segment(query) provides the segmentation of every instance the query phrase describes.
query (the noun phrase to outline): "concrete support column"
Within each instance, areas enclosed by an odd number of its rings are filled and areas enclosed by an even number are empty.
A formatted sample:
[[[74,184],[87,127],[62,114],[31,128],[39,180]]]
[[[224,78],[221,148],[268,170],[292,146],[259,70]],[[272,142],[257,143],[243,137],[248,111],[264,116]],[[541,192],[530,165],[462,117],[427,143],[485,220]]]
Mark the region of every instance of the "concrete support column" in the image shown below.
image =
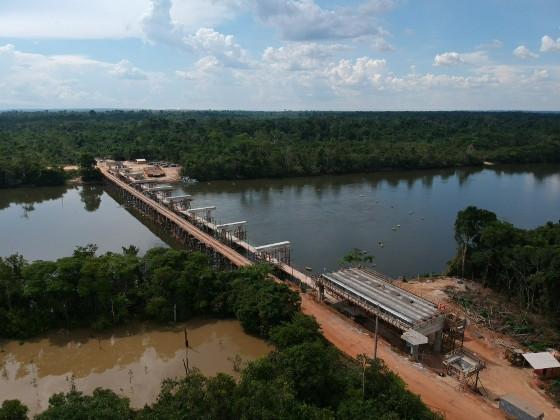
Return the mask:
[[[318,286],[318,296],[319,302],[323,302],[324,298],[324,285],[320,284]]]
[[[442,330],[440,330],[435,332],[435,337],[433,346],[433,350],[437,352],[439,352],[441,351],[442,339]]]
[[[411,352],[410,354],[412,355],[415,362],[418,362],[419,360],[418,356],[419,352],[419,345],[411,345]]]

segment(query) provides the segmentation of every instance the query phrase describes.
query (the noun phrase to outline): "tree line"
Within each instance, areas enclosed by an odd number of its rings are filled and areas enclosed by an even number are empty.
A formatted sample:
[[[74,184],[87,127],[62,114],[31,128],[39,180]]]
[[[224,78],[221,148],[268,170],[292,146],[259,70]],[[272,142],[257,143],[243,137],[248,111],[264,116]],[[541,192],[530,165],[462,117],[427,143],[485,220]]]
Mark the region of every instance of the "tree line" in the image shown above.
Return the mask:
[[[422,169],[461,166],[480,166],[485,161],[509,163],[560,162],[560,115],[552,113],[497,112],[317,112],[153,111],[115,111],[101,112],[0,112],[0,186],[43,185],[63,182],[62,165],[78,162],[83,153],[99,157],[110,157],[116,160],[129,160],[142,157],[151,160],[166,160],[181,164],[185,175],[204,180],[275,177],[362,172],[389,169]]]
[[[459,211],[454,226],[458,250],[457,254],[449,263],[450,274],[472,278],[518,302],[527,312],[536,312],[546,315],[555,323],[556,327],[560,328],[560,222],[550,222],[531,230],[517,228],[510,223],[498,220],[494,212],[469,206],[463,210]]]
[[[91,395],[84,395],[71,381],[69,392],[51,395],[48,410],[34,417],[38,419],[108,418],[123,419],[173,419],[177,418],[208,419],[264,419],[274,418],[297,419],[340,419],[355,418],[390,419],[440,419],[440,415],[431,412],[418,397],[407,390],[405,383],[379,360],[372,360],[364,354],[356,360],[345,357],[324,338],[315,319],[299,312],[300,296],[285,284],[272,281],[268,265],[257,265],[233,271],[216,271],[205,254],[154,247],[141,258],[133,245],[123,249],[123,253],[107,253],[97,257],[95,244],[77,248],[71,256],[52,261],[35,261],[29,264],[19,253],[0,260],[0,337],[28,337],[53,328],[89,327],[99,329],[123,322],[133,317],[171,324],[197,316],[236,317],[246,332],[268,339],[276,348],[268,355],[248,364],[238,381],[228,374],[219,373],[212,378],[192,369],[183,379],[165,379],[156,402],[141,409],[132,409],[128,398],[98,387]],[[26,419],[28,410],[19,400],[5,400],[0,408],[0,419]]]
[[[75,248],[72,256],[52,261],[38,260],[30,263],[17,253],[5,258],[0,257],[0,338],[27,338],[53,328],[89,327],[98,331],[127,321],[133,317],[165,323],[173,323],[187,320],[197,316],[237,317],[246,331],[267,338],[271,327],[290,318],[299,308],[299,296],[284,285],[268,280],[269,271],[265,264],[234,271],[217,271],[210,266],[208,257],[204,254],[161,248],[150,249],[143,257],[139,257],[136,246],[123,247],[123,252],[96,256],[97,245],[90,245]]]

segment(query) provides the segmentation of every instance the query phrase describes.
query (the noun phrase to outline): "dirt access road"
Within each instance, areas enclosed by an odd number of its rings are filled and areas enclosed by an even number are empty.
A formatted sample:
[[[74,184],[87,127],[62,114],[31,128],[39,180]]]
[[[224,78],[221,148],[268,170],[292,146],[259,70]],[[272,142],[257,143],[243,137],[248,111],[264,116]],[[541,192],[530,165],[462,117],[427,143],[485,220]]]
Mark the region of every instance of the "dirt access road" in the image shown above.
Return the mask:
[[[470,325],[465,336],[465,347],[487,361],[487,368],[480,373],[480,383],[488,393],[487,399],[470,391],[461,391],[457,381],[452,377],[442,377],[418,363],[411,362],[407,356],[393,351],[387,341],[380,339],[378,345],[378,356],[396,373],[406,382],[409,390],[421,396],[422,400],[433,410],[444,414],[447,419],[490,419],[507,418],[498,408],[498,398],[508,393],[513,394],[545,413],[545,418],[552,419],[560,418],[560,410],[537,388],[532,385],[532,372],[530,368],[521,368],[511,367],[503,357],[505,349],[495,342],[497,338],[508,342],[507,338],[475,325]],[[338,348],[353,357],[363,353],[373,356],[374,339],[371,333],[342,315],[329,306],[317,302],[312,293],[302,294],[302,312],[316,317],[326,338]],[[452,306],[451,299],[442,291],[448,286],[462,287],[451,278],[429,283],[414,282],[402,286],[429,300]],[[479,338],[472,335],[473,330],[483,337]],[[453,307],[454,312],[458,312],[462,309]]]

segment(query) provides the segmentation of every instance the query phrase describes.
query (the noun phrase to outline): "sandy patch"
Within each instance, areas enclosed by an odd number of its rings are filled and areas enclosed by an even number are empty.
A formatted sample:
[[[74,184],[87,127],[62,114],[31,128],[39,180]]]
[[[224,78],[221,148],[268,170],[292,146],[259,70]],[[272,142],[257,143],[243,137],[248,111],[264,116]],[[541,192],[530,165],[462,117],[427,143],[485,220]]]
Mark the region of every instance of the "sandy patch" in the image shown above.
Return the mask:
[[[181,166],[174,167],[163,167],[161,168],[166,175],[162,177],[152,178],[155,182],[160,183],[168,183],[177,182],[181,180]],[[124,161],[123,164],[130,168],[132,173],[139,172],[143,173],[145,168],[150,165],[144,164],[138,164],[134,161]]]

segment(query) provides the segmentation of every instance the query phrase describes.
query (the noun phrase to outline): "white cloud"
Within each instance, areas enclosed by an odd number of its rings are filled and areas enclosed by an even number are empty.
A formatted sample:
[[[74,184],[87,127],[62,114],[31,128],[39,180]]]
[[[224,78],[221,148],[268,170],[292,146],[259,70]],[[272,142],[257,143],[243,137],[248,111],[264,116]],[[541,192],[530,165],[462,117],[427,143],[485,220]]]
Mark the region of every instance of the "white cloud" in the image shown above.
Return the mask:
[[[503,42],[499,41],[501,40],[494,39],[491,43],[480,44],[475,47],[476,50],[481,50],[498,49],[503,47]]]
[[[142,97],[150,90],[150,77],[125,60],[115,64],[99,61],[76,55],[49,55],[23,53],[10,44],[0,47],[0,57],[3,64],[0,68],[0,84],[2,84],[2,94],[0,98],[0,108],[32,108],[43,107],[47,108],[102,107],[110,106],[141,107],[143,103]],[[127,80],[122,80],[134,77],[142,83],[148,83],[143,90],[135,86],[127,84]]]
[[[156,20],[148,23],[153,25],[151,35],[157,38],[157,24],[165,24],[165,16],[157,15],[158,11],[164,10],[168,3],[171,23],[180,23],[180,27],[186,32],[196,31],[203,21],[205,26],[212,26],[234,19],[238,14],[246,11],[252,0],[209,0],[205,1],[195,0],[175,0],[171,1],[161,0],[98,0],[89,2],[76,0],[3,0],[0,7],[0,37],[7,38],[38,39],[46,38],[63,39],[108,39],[141,38],[145,36],[146,24],[141,17],[147,16]]]
[[[477,52],[466,53],[450,52],[439,55],[438,53],[434,59],[433,66],[446,66],[451,67],[464,64],[483,65],[488,64],[488,57],[484,51],[475,51]]]
[[[271,65],[274,69],[295,71],[306,70],[311,70],[323,67],[334,57],[334,53],[341,50],[346,50],[349,48],[339,45],[334,45],[326,46],[314,43],[290,43],[279,48],[269,47],[265,50],[262,56],[263,62]]]
[[[251,65],[247,51],[243,49],[240,45],[236,43],[233,35],[224,35],[208,28],[200,28],[194,35],[190,35],[183,38],[183,43],[199,53],[206,55],[211,55],[217,58],[226,65],[232,67],[246,67]]]
[[[550,36],[546,35],[542,37],[541,42],[541,46],[540,51],[543,52],[560,52],[560,38],[558,38],[555,42]]]
[[[454,66],[459,65],[465,63],[461,58],[460,54],[456,52],[449,52],[440,55],[436,55],[434,62],[434,66]]]
[[[460,58],[464,64],[465,63],[481,66],[479,65],[485,65],[489,63],[489,60],[487,55],[486,52],[482,51],[475,51],[477,52],[466,53],[462,53],[460,54]]]
[[[207,56],[200,59],[195,65],[195,69],[187,72],[183,71],[176,71],[175,74],[178,77],[191,80],[202,79],[208,78],[219,65],[219,60],[211,56]]]
[[[140,69],[134,66],[130,61],[126,60],[122,60],[114,66],[112,70],[110,70],[110,74],[124,79],[141,80],[147,79],[146,73]]]
[[[170,12],[172,5],[171,0],[152,0],[152,5],[141,18],[141,22],[142,28],[148,41],[152,43],[159,43],[176,48],[182,46],[182,41],[184,30],[181,23],[172,20]]]
[[[184,25],[180,22],[172,20],[171,15],[172,4],[171,0],[152,0],[152,6],[142,18],[142,26],[148,41],[152,43],[159,43],[178,50],[195,53],[202,57],[209,56],[219,60],[221,64],[230,67],[246,67],[251,66],[247,51],[236,43],[233,35],[224,35],[210,28],[200,28],[193,34],[187,34]]]
[[[351,60],[340,60],[338,64],[333,66],[325,72],[328,78],[334,86],[353,86],[360,85],[379,86],[382,84],[384,76],[388,74],[387,65],[386,60],[377,60],[366,57],[361,57],[356,60],[354,64]]]
[[[384,29],[376,25],[379,16],[395,7],[392,0],[370,0],[358,7],[339,7],[329,10],[321,8],[314,0],[256,0],[256,16],[260,21],[271,25],[277,29],[281,39],[292,41],[314,41],[327,40],[358,39],[363,40],[367,37],[373,39],[386,37],[387,33]]]
[[[513,53],[516,56],[523,59],[535,59],[539,57],[539,55],[534,53],[528,49],[525,45],[521,45],[514,50]]]
[[[94,2],[87,2],[71,0],[18,0],[16,1],[3,1],[0,16],[0,37],[9,38],[35,39],[40,38],[73,39],[121,39],[127,37],[137,37],[141,35],[138,18],[149,5],[149,0],[98,0]]]
[[[549,75],[547,70],[535,70],[532,78],[534,80],[545,80],[549,78]]]

